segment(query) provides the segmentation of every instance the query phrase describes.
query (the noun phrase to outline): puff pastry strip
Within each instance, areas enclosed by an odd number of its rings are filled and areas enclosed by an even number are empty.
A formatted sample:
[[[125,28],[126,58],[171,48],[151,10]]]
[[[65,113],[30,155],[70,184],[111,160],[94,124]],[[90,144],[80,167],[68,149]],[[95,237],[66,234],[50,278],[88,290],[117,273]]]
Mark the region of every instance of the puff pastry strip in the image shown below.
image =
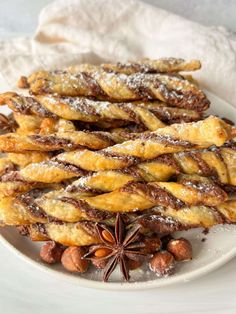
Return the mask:
[[[180,125],[173,125],[160,129],[155,132],[149,133],[149,137],[142,136],[138,139],[129,141],[98,151],[82,150],[62,153],[49,161],[31,164],[17,172],[13,174],[13,179],[16,178],[21,181],[31,181],[48,183],[57,182],[78,176],[86,175],[86,171],[94,171],[122,169],[137,164],[146,160],[153,159],[163,154],[191,150],[195,148],[209,147],[213,145],[221,146],[226,141],[233,137],[235,132],[233,127],[228,125],[223,121],[215,117],[210,117],[204,120],[194,123],[188,123]],[[6,182],[12,180],[11,173],[9,176],[1,178]]]
[[[172,154],[162,155],[153,160],[146,161],[122,170],[114,170],[100,171],[85,175],[80,178],[67,187],[67,191],[80,193],[81,192],[89,191],[96,194],[112,191],[121,187],[129,182],[136,181],[144,181],[148,182],[159,181],[167,181],[173,176],[181,173],[191,175],[199,175],[212,178],[216,182],[222,186],[227,192],[231,186],[236,186],[236,147],[233,143],[228,147],[226,146],[218,148],[214,147],[200,151],[183,152]],[[32,188],[25,176],[21,178],[21,181],[17,181],[17,177],[10,182],[5,175],[5,182],[0,182],[0,193],[7,195],[14,195],[19,189],[21,184],[27,192],[26,184],[30,190]],[[43,178],[47,183],[51,182],[60,182],[63,178],[67,178],[79,176],[75,169],[68,167],[67,170],[58,167],[61,165],[54,163],[58,168],[52,175],[48,166],[47,176]],[[24,154],[21,154],[23,163],[24,161]],[[33,178],[38,179],[38,176]],[[30,170],[27,172],[30,174]],[[30,179],[28,174],[28,180]]]
[[[37,163],[50,160],[52,157],[52,153],[48,152],[34,151],[26,151],[28,152],[20,153],[8,153],[6,159],[8,160],[15,165],[16,165],[20,168],[23,168],[32,163]]]
[[[144,181],[148,182],[157,181],[167,181],[174,175],[182,173],[190,175],[199,175],[212,178],[223,186],[228,185],[236,186],[236,148],[234,143],[231,147],[214,147],[201,151],[197,151],[183,152],[160,156],[153,160],[147,161],[122,170],[118,170],[99,171],[80,178],[67,187],[67,191],[91,191],[101,193],[108,192],[119,188],[131,181]]]
[[[29,135],[38,134],[44,135],[53,133],[58,132],[66,132],[75,131],[76,129],[73,123],[73,122],[63,119],[59,119],[45,118],[33,115],[27,115],[16,112],[14,112],[14,118],[16,121],[19,127],[16,129],[16,133],[19,135],[25,136]]]
[[[201,113],[193,110],[189,110],[165,106],[167,105],[161,102],[137,103],[114,103],[102,101],[95,101],[90,99],[75,97],[59,97],[48,95],[41,95],[34,97],[27,97],[18,95],[14,93],[9,92],[0,95],[0,104],[6,104],[15,112],[34,115],[46,118],[52,118],[56,119],[59,117],[70,120],[79,120],[84,122],[93,123],[115,120],[122,120],[142,125],[152,131],[165,126],[165,123],[190,122],[200,120],[202,117]]]
[[[222,204],[213,207],[201,206],[196,206],[186,207],[177,211],[173,209],[160,207],[155,208],[149,213],[147,213],[140,217],[137,217],[139,223],[146,228],[161,234],[171,233],[175,231],[181,231],[199,227],[206,228],[210,228],[217,225],[228,224],[236,224],[236,200],[230,200]],[[94,233],[95,227],[95,223],[91,221],[82,221],[78,223],[63,223],[51,222],[44,224],[37,223],[27,226],[30,238],[34,241],[45,241],[50,239],[66,245],[88,245],[98,243],[98,239]],[[92,244],[90,240],[83,237],[88,234],[94,237]],[[81,229],[83,229],[83,236],[82,238]]]
[[[161,182],[145,183],[131,182],[119,189],[109,193],[93,196],[87,194],[75,193],[71,193],[64,190],[54,191],[35,199],[31,198],[28,194],[18,196],[17,198],[11,197],[2,198],[0,202],[0,220],[4,223],[22,224],[24,213],[26,213],[24,224],[34,221],[44,223],[50,220],[57,220],[69,222],[76,222],[82,219],[102,220],[111,218],[115,212],[128,212],[143,211],[158,205],[169,207],[179,210],[183,207],[194,205],[200,205],[215,206],[227,200],[227,195],[220,187],[205,179],[196,178],[192,179],[186,178],[180,182]],[[17,221],[18,211],[21,220]]]
[[[82,221],[77,223],[57,223],[53,222],[44,224],[34,224],[27,226],[28,232],[30,237],[32,241],[46,241],[53,238],[57,242],[67,246],[85,246],[93,244],[100,242],[95,231],[95,223],[90,221]]]
[[[170,208],[157,207],[152,209],[149,213],[143,215],[143,217],[140,217],[139,221],[145,228],[150,229],[158,233],[171,233],[177,231],[186,230],[201,227],[206,228],[210,228],[216,225],[221,224],[236,224],[236,200],[229,200],[221,204],[213,207],[201,206],[193,206],[181,209],[177,211]]]
[[[118,142],[119,143],[129,139],[130,135],[125,132],[119,133],[113,133],[98,131],[91,132],[87,131],[71,131],[67,132],[60,132],[52,134],[40,135],[42,134],[21,135],[13,133],[8,133],[0,136],[0,152],[11,152],[36,151],[44,151],[67,150],[72,150],[80,148],[87,147],[91,149],[101,149],[113,145]]]
[[[102,64],[100,65],[82,64],[70,67],[67,70],[72,73],[76,73],[79,71],[87,71],[85,72],[97,71],[100,69],[110,72],[122,73],[127,74],[131,74],[139,72],[144,73],[166,73],[186,71],[193,71],[197,70],[201,68],[201,64],[199,60],[195,60],[185,61],[184,59],[176,58],[162,58],[154,60],[148,58],[144,58],[133,62],[132,61],[124,63],[119,62],[114,64]]]
[[[42,71],[33,74],[29,76],[28,81],[30,88],[31,94],[57,94],[63,96],[92,96],[101,99],[109,99],[121,101],[147,99],[158,99],[167,103],[172,106],[200,111],[204,111],[208,108],[210,103],[203,92],[196,86],[183,78],[172,75],[162,74],[143,74],[141,73],[128,75],[122,74],[108,73],[104,71],[99,71],[95,73],[81,72],[74,74],[64,71],[56,71],[52,72]]]

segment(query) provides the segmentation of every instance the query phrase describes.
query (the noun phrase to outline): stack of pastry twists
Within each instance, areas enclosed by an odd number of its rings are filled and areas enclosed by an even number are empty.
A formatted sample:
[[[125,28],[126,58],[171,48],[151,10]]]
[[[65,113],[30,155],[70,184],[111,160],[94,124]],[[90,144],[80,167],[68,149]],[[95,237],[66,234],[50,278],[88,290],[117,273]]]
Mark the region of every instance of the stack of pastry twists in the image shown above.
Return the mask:
[[[4,184],[8,181],[39,182],[49,183],[56,182],[86,174],[89,171],[101,171],[122,169],[141,163],[136,167],[145,169],[145,164],[155,169],[155,164],[159,164],[158,162],[146,163],[144,161],[153,159],[163,154],[172,153],[183,151],[190,151],[197,148],[206,148],[212,145],[222,146],[226,140],[230,140],[234,135],[234,128],[218,118],[214,117],[210,117],[204,120],[194,123],[188,123],[180,125],[176,124],[146,134],[136,135],[136,139],[124,142],[98,151],[94,151],[83,149],[61,153],[50,160],[39,163],[33,163],[18,171],[1,177]],[[169,162],[173,169],[174,162],[170,157]],[[192,154],[197,160],[197,155]],[[204,154],[206,160],[208,154]],[[9,146],[10,141],[6,141]],[[204,165],[202,161],[200,166]]]
[[[209,102],[204,94],[198,87],[187,80],[179,76],[164,74],[151,74],[137,73],[129,75],[124,74],[108,73],[102,70],[95,72],[80,72],[73,74],[65,71],[59,72],[52,72],[42,71],[31,75],[28,79],[31,93],[36,95],[41,94],[52,94],[56,93],[63,96],[91,96],[100,99],[107,99],[121,101],[147,99],[157,99],[166,102],[171,106],[201,111],[206,110],[209,106]]]
[[[0,161],[0,221],[2,225],[26,226],[32,240],[38,241],[51,239],[65,245],[89,245],[100,242],[94,229],[97,222],[113,224],[116,212],[124,212],[131,223],[138,222],[148,230],[165,233],[199,227],[209,227],[219,224],[236,222],[236,202],[231,200],[228,191],[233,191],[236,184],[236,151],[233,139],[236,134],[236,128],[215,116],[204,117],[204,112],[209,106],[209,101],[192,79],[187,78],[178,72],[198,70],[201,64],[198,60],[187,61],[180,59],[169,58],[156,60],[143,59],[136,62],[95,65],[82,64],[60,71],[40,71],[20,80],[21,86],[29,88],[31,95],[25,96],[9,92],[0,95],[0,105],[7,105],[12,111],[18,127],[16,131],[0,135],[0,151],[6,154]]]
[[[78,97],[65,97],[44,95],[40,95],[33,97],[27,97],[18,95],[15,93],[5,93],[0,95],[0,104],[7,104],[15,113],[34,116],[44,118],[52,118],[56,119],[61,118],[69,120],[77,120],[90,123],[100,123],[105,121],[114,123],[114,121],[120,120],[126,122],[132,122],[143,126],[148,130],[153,131],[170,123],[187,122],[196,121],[202,118],[202,113],[192,110],[169,107],[164,103],[156,101],[155,102],[113,103],[106,101],[97,101],[90,99]]]

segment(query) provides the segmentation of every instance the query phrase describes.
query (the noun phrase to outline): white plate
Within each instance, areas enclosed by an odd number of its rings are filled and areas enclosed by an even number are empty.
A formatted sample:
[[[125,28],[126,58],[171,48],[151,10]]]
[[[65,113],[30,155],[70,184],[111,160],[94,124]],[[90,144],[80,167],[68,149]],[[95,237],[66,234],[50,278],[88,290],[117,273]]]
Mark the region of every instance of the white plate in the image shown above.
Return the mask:
[[[65,271],[60,265],[50,266],[43,264],[39,259],[39,250],[40,244],[31,242],[28,238],[20,236],[14,229],[10,227],[0,228],[0,242],[6,246],[19,257],[41,270],[56,276],[60,276],[61,280],[73,281],[82,286],[90,288],[116,290],[128,290],[147,289],[185,282],[204,275],[226,263],[236,255],[236,226],[232,225],[230,226],[217,226],[211,229],[208,235],[204,235],[200,229],[197,229],[179,233],[177,235],[182,235],[191,241],[193,247],[194,257],[192,261],[178,264],[175,274],[166,278],[158,278],[146,268],[137,270],[131,272],[131,281],[128,283],[121,283],[119,271],[115,272],[111,278],[112,282],[105,283],[101,281],[101,271],[93,269],[83,275],[71,274]],[[210,113],[231,119],[236,123],[236,110],[229,104],[208,92],[207,96],[212,101]]]

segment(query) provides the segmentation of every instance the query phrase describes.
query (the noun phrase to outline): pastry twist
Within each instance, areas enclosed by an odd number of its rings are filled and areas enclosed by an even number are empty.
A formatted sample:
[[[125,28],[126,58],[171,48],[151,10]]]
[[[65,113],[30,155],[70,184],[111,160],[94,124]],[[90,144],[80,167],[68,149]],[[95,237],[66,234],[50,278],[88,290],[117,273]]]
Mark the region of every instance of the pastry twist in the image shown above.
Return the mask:
[[[216,206],[211,207],[205,206],[193,206],[185,208],[180,209],[177,211],[169,207],[167,208],[158,207],[154,208],[148,213],[145,214],[138,219],[141,224],[146,228],[152,231],[159,233],[172,233],[176,231],[188,230],[189,229],[201,227],[204,228],[210,228],[219,224],[236,224],[236,200],[229,200],[225,202]]]
[[[62,223],[54,222],[43,224],[38,223],[27,226],[28,233],[32,241],[46,241],[50,239],[54,239],[58,243],[68,246],[88,246],[88,245],[100,243],[100,241],[95,230],[95,223],[90,221],[83,221],[75,223]]]
[[[136,217],[136,221],[142,225],[147,229],[154,231],[161,234],[172,233],[172,232],[186,230],[199,227],[208,228],[221,224],[236,224],[236,200],[230,200],[214,207],[202,206],[193,206],[187,207],[177,210],[170,208],[156,207],[143,215]],[[89,245],[99,243],[95,231],[95,222],[89,221],[81,221],[76,223],[60,222],[48,222],[44,224],[40,223],[31,224],[27,226],[28,231],[30,238],[34,241],[45,241],[50,239],[62,244],[71,246],[74,245]]]
[[[40,134],[24,135],[20,135],[15,133],[11,133],[5,134],[0,136],[0,152],[12,152],[35,151],[44,151],[67,150],[72,150],[85,147],[96,150],[104,148],[124,141],[129,139],[130,135],[125,132],[119,133],[113,133],[98,131],[93,132],[85,131],[71,131],[67,132],[58,132],[60,133],[42,135]],[[135,137],[135,133],[131,136]]]
[[[190,122],[200,120],[202,117],[201,113],[196,111],[176,108],[172,107],[168,107],[163,103],[159,102],[141,103],[137,104],[133,103],[114,103],[102,101],[95,101],[90,99],[74,97],[61,97],[42,95],[31,97],[20,96],[11,92],[0,95],[0,104],[6,104],[15,112],[22,114],[35,115],[40,117],[57,119],[58,117],[69,120],[78,120],[90,123],[96,123],[104,121],[118,120],[122,120],[135,123],[143,126],[147,129],[153,131],[161,127],[165,127],[165,123]]]
[[[82,219],[100,220],[109,219],[117,212],[126,212],[143,211],[158,206],[170,207],[178,210],[184,207],[193,205],[199,205],[216,206],[227,200],[227,195],[221,188],[205,178],[194,177],[196,178],[185,178],[180,182],[159,182],[147,183],[132,182],[127,184],[121,188],[109,193],[93,196],[89,192],[79,193],[72,193],[65,190],[53,191],[35,199],[28,194],[19,195],[17,198],[11,197],[3,197],[0,203],[0,220],[6,224],[23,224],[35,222],[45,223],[51,220],[58,220],[68,222],[76,222]]]
[[[74,74],[64,71],[56,71],[52,72],[42,71],[31,74],[28,79],[31,93],[36,94],[57,94],[63,96],[92,96],[101,99],[108,99],[121,101],[147,99],[158,99],[167,103],[172,106],[200,111],[204,111],[208,108],[210,103],[203,92],[195,85],[183,78],[178,76],[163,74],[144,74],[140,73],[128,75],[122,74],[108,73],[104,71],[99,71],[94,73],[80,72]]]
[[[117,170],[99,171],[80,178],[67,187],[68,191],[78,192],[85,191],[90,191],[100,193],[112,191],[121,187],[131,181],[144,181],[148,182],[159,181],[168,181],[171,177],[182,173],[190,175],[199,175],[212,178],[215,181],[227,189],[228,186],[236,186],[236,166],[235,162],[236,156],[236,148],[234,144],[230,147],[210,148],[209,150],[197,151],[183,152],[160,156],[153,160],[147,161],[122,170]]]
[[[70,67],[67,70],[72,73],[76,73],[80,71],[90,72],[97,71],[100,69],[110,72],[123,73],[128,75],[139,72],[144,73],[166,73],[186,71],[193,71],[197,70],[201,68],[201,64],[199,60],[194,60],[186,61],[182,59],[172,58],[161,58],[156,60],[152,60],[148,58],[144,58],[133,62],[121,63],[119,62],[115,64],[102,64],[97,66],[89,64],[82,64]]]
[[[236,186],[236,167],[235,163],[236,153],[235,144],[232,143],[230,147],[224,146],[219,148],[213,147],[206,150],[175,153],[160,156],[153,160],[143,162],[125,169],[115,170],[100,171],[85,175],[77,180],[67,187],[67,191],[75,193],[84,192],[88,191],[97,194],[112,191],[119,188],[132,181],[148,182],[159,181],[167,181],[173,176],[179,175],[181,173],[191,175],[199,175],[212,178],[215,182],[219,184],[227,191],[233,191],[233,186]],[[6,182],[0,182],[0,193],[7,195],[12,195],[21,191],[20,187],[23,186],[24,191],[28,191],[26,187],[32,189],[31,181],[27,181],[25,177],[18,181],[16,176],[12,178],[12,173],[9,180],[9,175],[2,178]],[[63,178],[68,178],[79,175],[75,170],[68,168],[64,173],[62,169],[53,170],[55,176],[50,176],[50,167],[48,167],[46,182],[55,181],[59,181]],[[11,161],[21,166],[21,160],[25,162],[24,154],[13,154],[14,158]],[[45,158],[45,160],[49,158],[47,155],[43,156],[39,155],[38,158]],[[42,180],[42,176],[39,172],[40,180]],[[38,185],[35,181],[34,187]],[[60,167],[55,162],[55,166]],[[33,178],[38,180],[38,177]],[[58,172],[61,170],[60,175]],[[17,155],[21,155],[19,158]],[[30,160],[30,156],[27,158]]]
[[[75,131],[76,129],[73,123],[73,122],[66,120],[59,118],[61,119],[44,118],[39,116],[31,115],[27,115],[16,112],[14,112],[14,118],[18,125],[18,129],[17,127],[16,132],[18,135],[23,135],[27,136],[28,135],[39,134],[43,135],[48,134],[59,132],[68,132]]]
[[[85,175],[87,171],[96,171],[122,169],[137,164],[146,160],[153,159],[163,154],[184,151],[188,151],[197,148],[209,147],[213,145],[221,146],[226,141],[231,139],[234,135],[234,128],[218,118],[214,117],[210,117],[204,120],[194,123],[188,123],[180,125],[173,125],[160,129],[155,132],[149,133],[148,136],[143,135],[136,139],[129,141],[98,151],[82,150],[62,153],[49,161],[31,164],[19,171],[2,178],[3,183],[10,181],[42,182],[46,183],[59,182],[68,179]]]

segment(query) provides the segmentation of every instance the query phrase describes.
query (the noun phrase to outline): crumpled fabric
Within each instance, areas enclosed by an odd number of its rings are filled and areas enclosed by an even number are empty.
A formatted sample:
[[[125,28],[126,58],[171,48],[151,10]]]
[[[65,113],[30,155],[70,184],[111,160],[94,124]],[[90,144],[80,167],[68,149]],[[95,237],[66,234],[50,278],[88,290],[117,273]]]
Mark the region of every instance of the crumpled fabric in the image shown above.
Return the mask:
[[[155,58],[164,57],[179,57],[187,59],[200,59],[202,63],[202,69],[194,74],[203,87],[236,106],[236,90],[234,86],[236,81],[236,37],[223,27],[206,27],[156,7],[134,0],[121,0],[117,1],[109,0],[57,0],[44,8],[40,13],[38,26],[33,38],[25,37],[0,41],[0,73],[8,83],[10,89],[15,89],[18,78],[22,75],[28,75],[35,70],[44,69],[56,69],[83,62],[88,62],[92,63],[125,61],[145,57]]]

